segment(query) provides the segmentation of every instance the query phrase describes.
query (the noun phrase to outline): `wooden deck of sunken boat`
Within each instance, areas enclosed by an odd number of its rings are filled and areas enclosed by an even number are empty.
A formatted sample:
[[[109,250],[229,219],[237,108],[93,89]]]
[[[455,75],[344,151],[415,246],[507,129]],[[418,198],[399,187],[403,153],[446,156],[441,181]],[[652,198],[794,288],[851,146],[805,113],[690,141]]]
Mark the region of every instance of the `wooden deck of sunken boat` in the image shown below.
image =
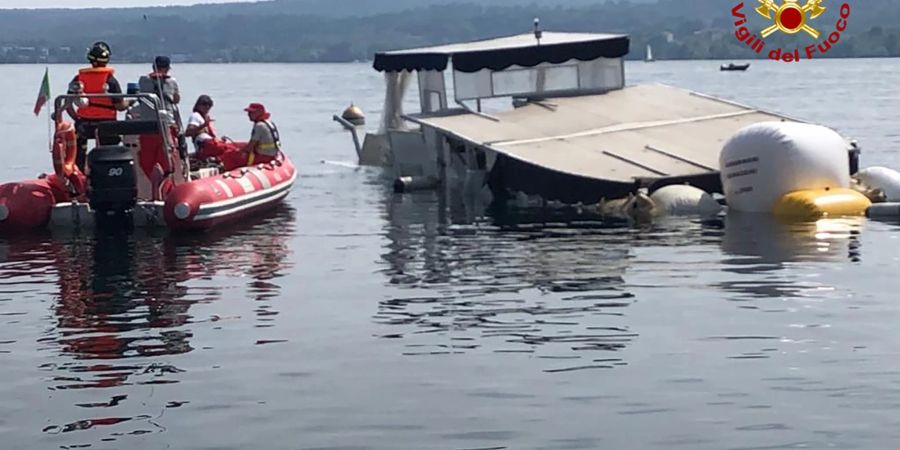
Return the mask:
[[[424,113],[404,117],[426,128],[431,128],[450,139],[462,140],[485,151],[488,159],[489,182],[494,190],[519,191],[569,203],[594,203],[602,197],[611,198],[624,196],[640,187],[656,188],[673,183],[689,183],[710,192],[721,192],[718,168],[718,158],[724,142],[741,128],[754,123],[766,121],[797,121],[787,117],[701,94],[664,85],[652,84],[628,87],[598,95],[549,98],[490,116],[455,110],[429,115]]]

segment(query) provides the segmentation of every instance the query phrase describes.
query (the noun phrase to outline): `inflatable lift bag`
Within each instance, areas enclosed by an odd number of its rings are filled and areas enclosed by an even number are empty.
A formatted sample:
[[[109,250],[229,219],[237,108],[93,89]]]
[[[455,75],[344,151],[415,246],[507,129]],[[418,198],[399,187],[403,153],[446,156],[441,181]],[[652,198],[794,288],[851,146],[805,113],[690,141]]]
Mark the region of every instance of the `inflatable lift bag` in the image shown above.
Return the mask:
[[[800,220],[817,220],[822,217],[845,216],[863,216],[872,204],[870,200],[862,194],[852,189],[838,188],[836,189],[824,189],[793,191],[777,201],[773,211],[775,216]]]
[[[720,155],[720,170],[723,187],[729,207],[737,211],[750,212],[772,212],[777,202],[788,193],[801,190],[848,188],[850,182],[849,163],[847,155],[848,143],[835,131],[822,126],[787,122],[763,122],[743,128],[727,141]]]
[[[900,202],[900,173],[892,169],[877,166],[860,170],[857,174],[858,179],[871,188],[882,189],[887,197],[887,202]]]
[[[652,193],[651,198],[661,213],[668,215],[717,215],[722,209],[721,205],[717,202],[713,196],[698,188],[687,185],[668,185]]]

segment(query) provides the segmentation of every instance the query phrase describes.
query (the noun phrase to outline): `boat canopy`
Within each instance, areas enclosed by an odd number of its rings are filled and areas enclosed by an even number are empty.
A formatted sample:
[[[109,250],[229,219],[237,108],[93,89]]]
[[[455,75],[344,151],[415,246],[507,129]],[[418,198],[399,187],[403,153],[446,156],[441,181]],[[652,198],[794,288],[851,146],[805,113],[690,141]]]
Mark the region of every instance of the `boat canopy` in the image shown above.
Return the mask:
[[[533,33],[464,43],[375,53],[374,68],[382,72],[419,71],[444,71],[452,58],[454,71],[472,73],[487,69],[494,71],[500,71],[512,66],[533,67],[543,63],[558,64],[569,60],[590,61],[600,58],[621,58],[629,52],[629,36],[616,34],[543,32],[539,42]]]

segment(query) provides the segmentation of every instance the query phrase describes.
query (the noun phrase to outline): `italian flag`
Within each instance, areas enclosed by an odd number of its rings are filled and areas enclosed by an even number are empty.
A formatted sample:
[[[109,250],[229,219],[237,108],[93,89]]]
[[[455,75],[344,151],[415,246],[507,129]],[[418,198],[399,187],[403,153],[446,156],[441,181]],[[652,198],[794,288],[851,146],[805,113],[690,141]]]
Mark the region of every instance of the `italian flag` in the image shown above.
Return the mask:
[[[45,67],[45,73],[43,77],[42,83],[36,100],[33,112],[37,116],[40,112],[42,108],[50,99],[50,94],[49,69]]]

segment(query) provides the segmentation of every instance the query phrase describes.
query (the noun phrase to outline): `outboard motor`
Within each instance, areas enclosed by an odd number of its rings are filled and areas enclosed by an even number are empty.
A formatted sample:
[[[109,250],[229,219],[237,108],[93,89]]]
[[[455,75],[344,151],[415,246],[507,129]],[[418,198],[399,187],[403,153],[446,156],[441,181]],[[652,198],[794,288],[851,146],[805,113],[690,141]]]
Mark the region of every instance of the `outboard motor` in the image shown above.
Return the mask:
[[[137,197],[137,189],[136,176],[133,157],[130,149],[126,147],[117,145],[97,146],[88,153],[89,169],[89,192],[90,206],[96,213],[98,221],[111,217],[123,217],[128,215],[136,205]]]

